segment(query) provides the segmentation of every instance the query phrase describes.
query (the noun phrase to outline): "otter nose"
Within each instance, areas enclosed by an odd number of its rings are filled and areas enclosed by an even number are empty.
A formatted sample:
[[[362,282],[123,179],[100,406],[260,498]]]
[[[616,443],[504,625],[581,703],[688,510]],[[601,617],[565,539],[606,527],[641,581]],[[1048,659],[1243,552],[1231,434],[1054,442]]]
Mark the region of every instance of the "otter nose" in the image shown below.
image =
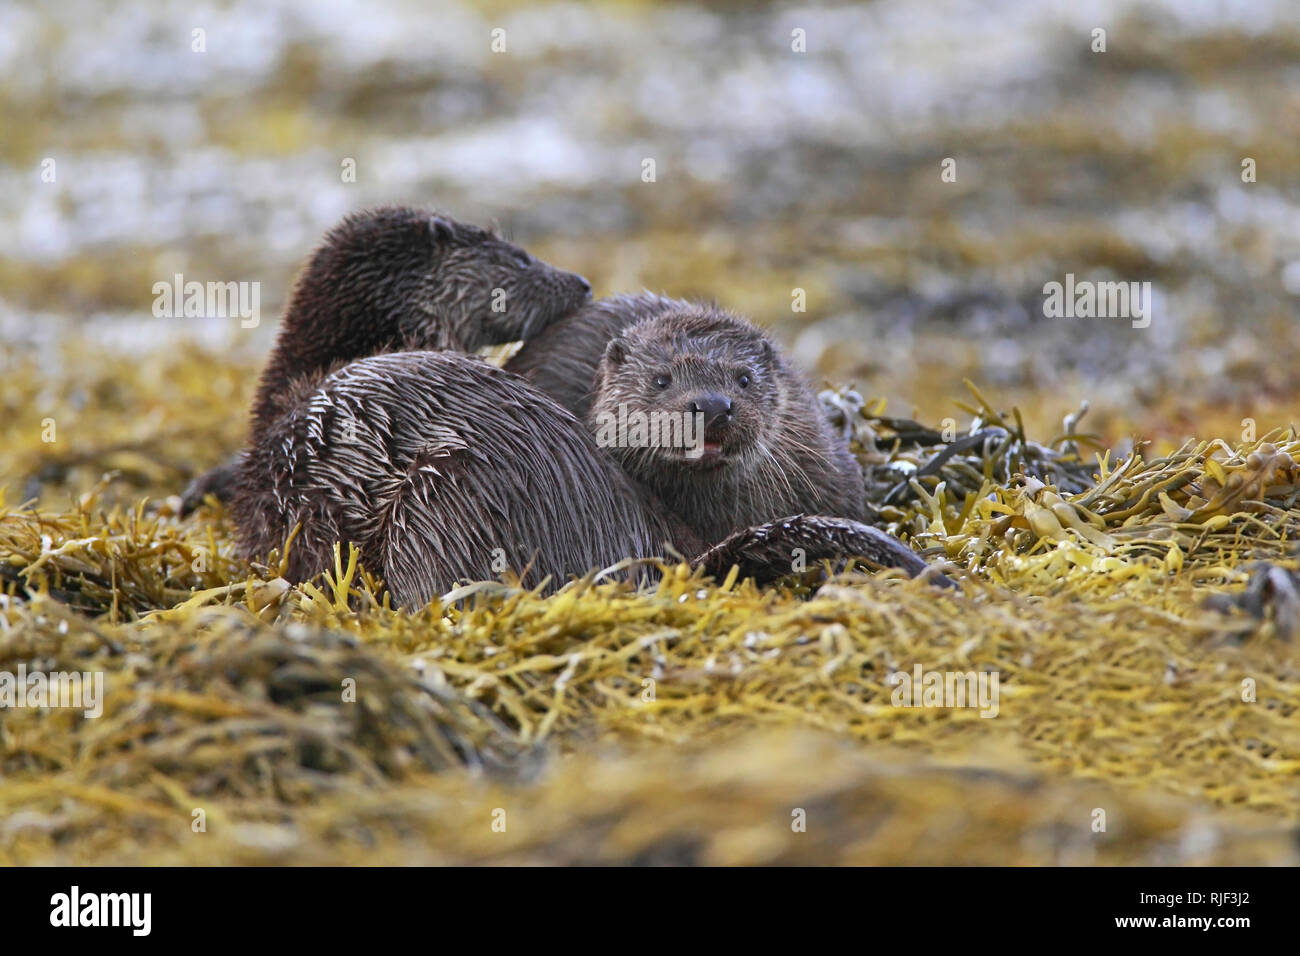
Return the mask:
[[[725,396],[718,393],[709,392],[697,396],[690,402],[690,410],[692,414],[701,413],[705,416],[705,429],[730,422],[733,412],[733,403]]]

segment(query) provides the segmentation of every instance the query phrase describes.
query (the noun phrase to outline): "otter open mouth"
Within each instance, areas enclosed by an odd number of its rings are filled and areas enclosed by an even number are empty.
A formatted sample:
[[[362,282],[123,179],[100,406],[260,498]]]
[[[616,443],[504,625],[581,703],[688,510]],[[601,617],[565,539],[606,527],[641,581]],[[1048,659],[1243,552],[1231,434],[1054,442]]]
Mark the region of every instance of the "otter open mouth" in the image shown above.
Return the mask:
[[[724,464],[727,457],[720,442],[704,442],[694,459],[703,466],[714,467]]]
[[[721,442],[705,440],[701,445],[688,447],[682,450],[681,455],[687,463],[703,468],[714,468],[721,467],[729,461],[730,455]]]

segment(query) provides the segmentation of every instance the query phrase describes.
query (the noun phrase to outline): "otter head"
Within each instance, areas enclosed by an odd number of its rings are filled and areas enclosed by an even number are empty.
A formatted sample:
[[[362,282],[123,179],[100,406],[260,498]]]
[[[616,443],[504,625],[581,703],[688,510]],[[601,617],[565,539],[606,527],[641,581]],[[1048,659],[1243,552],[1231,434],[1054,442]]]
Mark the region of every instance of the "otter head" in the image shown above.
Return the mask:
[[[743,464],[749,456],[760,453],[766,424],[775,420],[781,393],[777,378],[779,361],[771,341],[752,324],[717,307],[700,305],[666,312],[628,327],[609,342],[597,372],[590,421],[599,444],[607,447],[629,473],[653,487],[663,488],[686,476],[705,476]]]
[[[435,214],[427,220],[433,247],[433,269],[426,275],[424,300],[431,315],[445,319],[457,332],[460,347],[470,351],[480,346],[529,339],[554,321],[575,311],[591,298],[591,286],[583,276],[555,268],[494,233]]]
[[[465,351],[531,337],[555,320],[573,312],[590,298],[590,284],[581,276],[552,267],[491,232],[441,215],[403,207],[377,209],[351,216],[328,234],[299,284],[288,321],[296,321],[300,334],[322,336],[320,347],[333,360],[362,356],[396,348],[460,349]]]

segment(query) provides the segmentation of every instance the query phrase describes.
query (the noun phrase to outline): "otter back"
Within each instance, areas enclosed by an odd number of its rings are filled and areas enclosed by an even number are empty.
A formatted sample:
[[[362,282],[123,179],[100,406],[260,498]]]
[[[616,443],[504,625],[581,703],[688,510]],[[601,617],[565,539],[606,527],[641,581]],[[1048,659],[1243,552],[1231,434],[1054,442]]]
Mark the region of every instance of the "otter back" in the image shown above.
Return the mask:
[[[335,540],[358,544],[364,565],[384,578],[398,605],[421,606],[463,581],[495,578],[510,568],[532,587],[549,576],[556,586],[570,574],[610,565],[625,557],[658,553],[670,533],[622,472],[596,448],[573,416],[516,376],[458,353],[408,352],[365,358],[334,372],[259,437],[243,464],[234,509],[242,553],[258,559],[282,544],[299,521],[303,526],[290,551],[288,577],[302,581],[332,566]]]

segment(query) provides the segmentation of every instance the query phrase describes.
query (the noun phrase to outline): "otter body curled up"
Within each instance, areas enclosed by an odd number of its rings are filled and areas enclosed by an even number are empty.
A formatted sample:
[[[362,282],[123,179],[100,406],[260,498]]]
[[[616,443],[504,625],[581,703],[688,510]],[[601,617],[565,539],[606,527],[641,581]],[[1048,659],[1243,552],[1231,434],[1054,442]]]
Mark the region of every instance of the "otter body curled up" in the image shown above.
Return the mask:
[[[366,567],[382,576],[399,605],[418,606],[435,599],[455,582],[496,578],[506,567],[521,572],[524,584],[561,583],[576,569],[603,567],[622,556],[656,554],[669,536],[668,527],[644,506],[628,477],[597,448],[575,417],[520,378],[479,360],[458,353],[422,351],[381,355],[356,361],[331,374],[261,435],[245,460],[233,511],[244,552],[261,556],[283,544],[285,535],[301,521],[302,529],[290,548],[289,578],[303,581],[332,565],[335,541],[355,542]]]

